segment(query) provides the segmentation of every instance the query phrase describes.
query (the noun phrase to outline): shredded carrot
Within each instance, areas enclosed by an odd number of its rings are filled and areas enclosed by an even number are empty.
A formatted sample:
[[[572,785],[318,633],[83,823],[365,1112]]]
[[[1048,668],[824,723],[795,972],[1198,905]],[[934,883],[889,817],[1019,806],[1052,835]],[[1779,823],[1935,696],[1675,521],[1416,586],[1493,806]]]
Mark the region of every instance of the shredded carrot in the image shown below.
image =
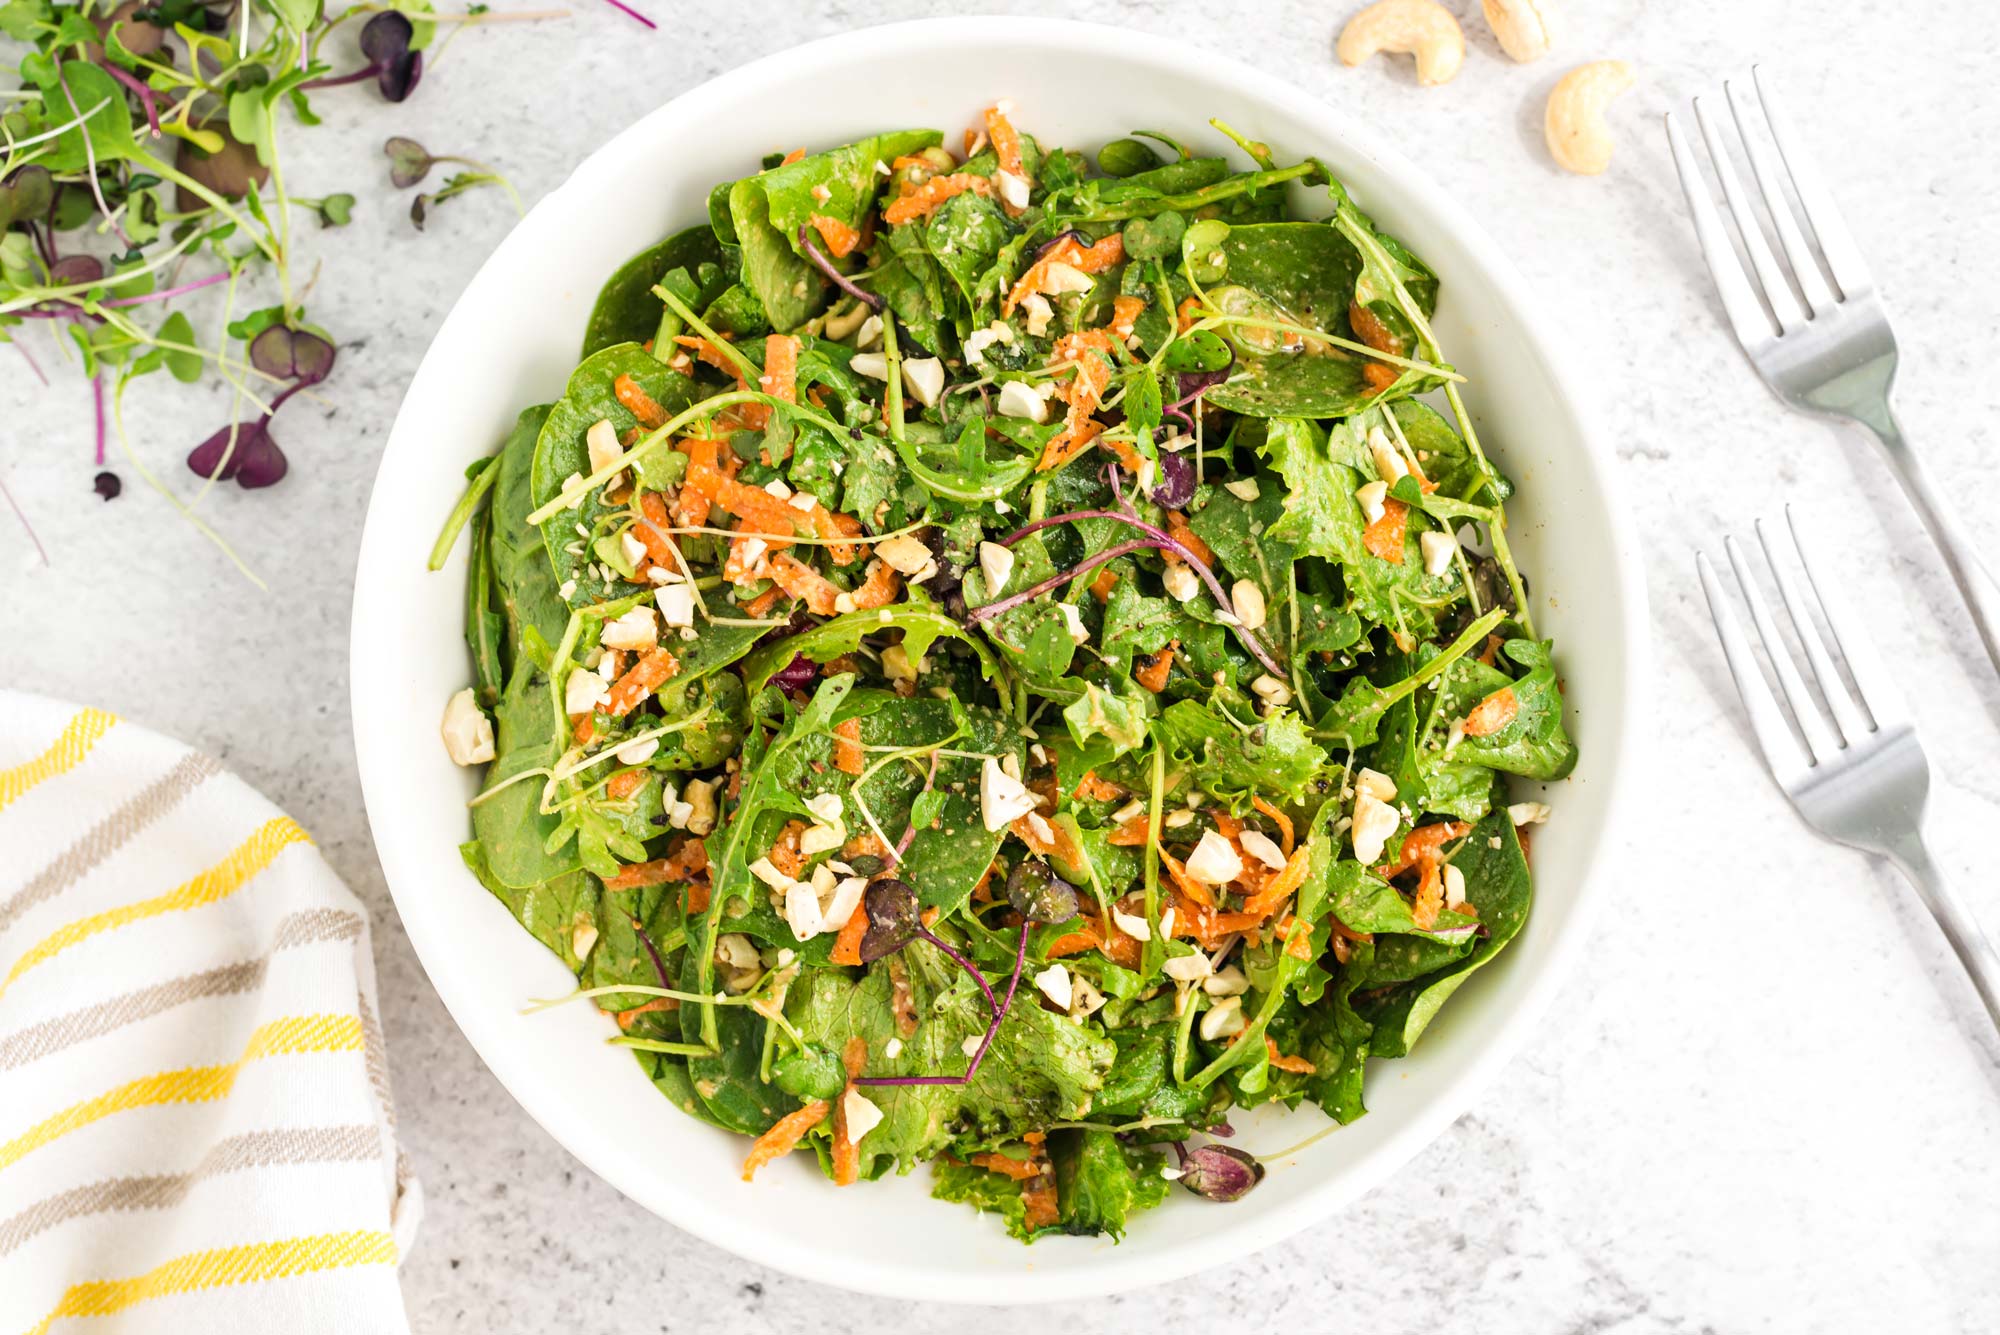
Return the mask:
[[[835,726],[834,765],[840,772],[851,775],[860,775],[865,767],[865,753],[861,745],[858,719],[850,718]]]
[[[1142,686],[1156,694],[1165,689],[1179,640],[1175,639],[1158,651],[1145,657],[1142,662],[1135,664],[1133,675]]]
[[[573,740],[579,747],[587,747],[593,743],[596,737],[596,733],[592,714],[584,713],[570,716]]]
[[[641,512],[647,522],[634,525],[633,532],[654,562],[678,573],[681,568],[676,558],[677,549],[671,537],[664,530],[672,526],[663,497],[657,492],[648,491],[641,494],[639,501]]]
[[[678,1010],[679,1000],[671,997],[659,997],[650,1000],[639,1006],[615,1012],[613,1017],[621,1029],[628,1028],[633,1020],[639,1015],[653,1012]]]
[[[1036,467],[1036,472],[1047,472],[1061,467],[1085,451],[1106,428],[1094,419],[1085,418],[1077,427],[1067,427],[1049,440]]]
[[[1470,834],[1471,826],[1465,822],[1445,821],[1418,827],[1407,834],[1400,848],[1397,862],[1377,868],[1377,874],[1387,878],[1393,878],[1428,861],[1441,860],[1443,845]]]
[[[1101,604],[1107,603],[1119,579],[1119,575],[1107,565],[1101,568],[1089,587],[1090,592],[1096,597]]]
[[[1197,318],[1195,313],[1200,307],[1199,299],[1190,295],[1180,303],[1176,310],[1177,331],[1183,333],[1191,329]]]
[[[815,571],[787,553],[779,552],[768,557],[767,576],[787,594],[804,602],[814,615],[829,616],[836,614],[836,604],[841,591]]]
[[[930,177],[921,184],[908,189],[884,209],[883,216],[890,224],[901,224],[920,217],[928,217],[950,198],[968,191],[989,197],[994,193],[991,183],[987,178],[961,173]]]
[[[1067,462],[1088,446],[1103,429],[1092,417],[1110,383],[1117,343],[1108,330],[1086,330],[1069,333],[1057,340],[1051,351],[1051,361],[1072,363],[1073,374],[1059,391],[1069,406],[1065,428],[1048,442],[1036,471],[1049,471]]]
[[[860,239],[859,232],[843,220],[816,213],[809,218],[809,223],[819,234],[829,253],[836,258],[845,257],[855,249]]]
[[[632,413],[642,427],[653,431],[667,422],[667,415],[662,407],[634,378],[627,374],[621,374],[614,380],[614,393],[619,403]]]
[[[1444,893],[1440,862],[1434,858],[1422,862],[1420,883],[1411,903],[1412,920],[1419,929],[1427,931],[1433,929],[1444,906]]]
[[[1143,847],[1147,843],[1150,826],[1148,815],[1135,816],[1116,827],[1108,837],[1107,841],[1111,846],[1126,847]]]
[[[1464,735],[1475,737],[1489,736],[1508,726],[1518,716],[1519,708],[1518,697],[1510,685],[1492,693],[1475,706],[1464,722]]]
[[[840,929],[834,946],[829,957],[831,963],[838,965],[857,966],[861,964],[860,947],[868,926],[867,912],[858,909]]]
[[[826,1118],[830,1110],[826,1100],[816,1100],[777,1120],[772,1127],[755,1141],[743,1168],[743,1181],[752,1181],[758,1170],[793,1150],[810,1131]]]
[[[689,883],[685,895],[684,911],[688,914],[698,914],[707,911],[711,901],[711,888],[705,879]]]
[[[805,149],[801,147],[789,151],[779,165],[787,166],[802,160],[805,156]]]
[[[643,768],[634,768],[617,772],[606,782],[606,795],[614,799],[623,799],[629,797],[643,786],[649,771]]]
[[[1027,1181],[1037,1176],[1039,1171],[1031,1160],[1018,1160],[997,1152],[983,1152],[972,1155],[968,1162],[972,1165],[1006,1176],[1016,1181]]]
[[[1252,796],[1252,807],[1272,821],[1278,828],[1280,835],[1280,848],[1284,855],[1289,858],[1293,850],[1294,832],[1292,821],[1283,811],[1260,796]]]
[[[1102,801],[1114,800],[1125,795],[1126,791],[1123,787],[1100,778],[1092,770],[1086,772],[1075,788],[1072,796],[1083,800]]]
[[[1274,1040],[1267,1034],[1265,1039],[1269,1063],[1274,1069],[1299,1074],[1313,1074],[1317,1069],[1312,1062],[1300,1056],[1288,1056],[1280,1053]]]
[[[799,341],[794,337],[775,333],[767,336],[764,368],[758,384],[762,391],[788,404],[796,404],[796,376]]]
[[[1132,337],[1135,321],[1146,307],[1146,303],[1141,297],[1121,295],[1114,300],[1113,315],[1109,328],[1121,340]]]
[[[1122,262],[1125,257],[1121,233],[1115,232],[1088,247],[1082,246],[1072,237],[1065,237],[1031,265],[1016,282],[1003,302],[1003,316],[1011,316],[1015,308],[1030,294],[1041,291],[1046,286],[1051,266],[1061,262],[1086,274],[1096,273]]]
[[[678,671],[678,663],[674,655],[664,648],[656,648],[644,654],[635,665],[617,680],[610,690],[604,711],[614,717],[623,717]]]
[[[1369,395],[1378,394],[1394,385],[1400,377],[1398,369],[1382,362],[1370,361],[1362,366],[1362,375]]]
[[[775,585],[752,599],[750,603],[744,605],[744,610],[747,616],[753,618],[764,618],[785,593]]]
[[[1408,508],[1402,501],[1388,499],[1383,502],[1383,514],[1368,525],[1363,534],[1363,546],[1372,555],[1391,564],[1403,564]]]
[[[1179,511],[1167,511],[1166,524],[1169,535],[1189,551],[1202,563],[1212,567],[1214,563],[1214,553],[1207,543],[1193,532],[1185,516]],[[1166,558],[1170,563],[1182,560],[1175,553],[1166,553]]]
[[[1161,848],[1159,855],[1161,862],[1180,891],[1187,899],[1204,908],[1216,908],[1216,901],[1209,888],[1192,877],[1186,870],[1184,865]]]
[[[1311,863],[1310,850],[1301,846],[1290,854],[1286,865],[1244,902],[1243,911],[1260,919],[1267,917],[1272,913],[1303,884]]]
[[[622,890],[664,884],[673,878],[666,873],[667,860],[663,858],[641,863],[626,865],[611,877],[605,878],[604,884],[607,889]]]
[[[984,117],[986,132],[995,151],[999,168],[1025,181],[1027,176],[1024,166],[1020,134],[998,106],[987,108]],[[1011,217],[1023,211],[1010,205],[1006,209]]]
[[[1059,1201],[1053,1170],[1040,1172],[1034,1179],[1023,1184],[1022,1196],[1026,1209],[1024,1223],[1029,1230],[1038,1230],[1055,1226],[1060,1220]]]
[[[859,1162],[858,1145],[848,1137],[845,1112],[846,1094],[854,1088],[854,1081],[866,1067],[867,1041],[856,1034],[849,1038],[843,1051],[843,1063],[846,1074],[846,1082],[841,1100],[834,1109],[833,1156],[835,1184],[841,1186],[852,1185],[859,1178]]]

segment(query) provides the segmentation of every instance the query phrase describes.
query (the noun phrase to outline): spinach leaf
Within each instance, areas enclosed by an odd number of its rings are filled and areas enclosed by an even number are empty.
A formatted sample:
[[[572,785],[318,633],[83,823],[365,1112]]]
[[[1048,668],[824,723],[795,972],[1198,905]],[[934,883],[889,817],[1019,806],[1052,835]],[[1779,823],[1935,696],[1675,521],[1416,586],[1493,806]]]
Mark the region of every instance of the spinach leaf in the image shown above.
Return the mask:
[[[1531,877],[1513,824],[1504,809],[1489,815],[1476,826],[1451,860],[1465,876],[1468,901],[1478,910],[1478,923],[1485,934],[1466,958],[1428,976],[1368,994],[1360,1002],[1360,1012],[1374,1025],[1371,1049],[1376,1056],[1405,1056],[1438,1011],[1472,973],[1494,958],[1519,931],[1527,916],[1532,898]]]
[[[656,360],[636,343],[621,343],[586,358],[570,376],[563,398],[552,408],[537,440],[531,477],[532,496],[538,506],[554,499],[569,476],[591,474],[586,435],[595,422],[608,419],[621,436],[640,423],[617,398],[614,385],[621,376],[629,376],[670,415],[688,407],[696,399],[693,381]],[[628,581],[595,556],[594,540],[609,533],[607,525],[622,509],[605,502],[603,486],[587,494],[577,507],[552,516],[542,526],[542,537],[552,567],[570,607],[579,609],[630,595],[648,587]]]
[[[609,347],[623,343],[642,343],[654,336],[665,306],[652,290],[673,269],[683,269],[692,277],[707,266],[713,276],[722,273],[723,249],[712,228],[705,223],[674,234],[626,261],[601,288],[586,326],[580,357],[585,359]],[[720,294],[696,282],[693,295],[683,294],[697,310]]]
[[[575,947],[580,940],[587,942],[597,929],[600,886],[595,878],[578,869],[529,885],[512,885],[496,874],[487,856],[487,845],[478,839],[460,846],[461,857],[470,871],[494,895],[535,939],[556,954],[574,974],[585,966]]]
[[[541,532],[525,518],[535,507],[531,476],[537,441],[554,405],[543,405],[523,411],[502,446],[495,467],[499,470],[489,504],[492,517],[491,556],[494,590],[505,616],[509,659],[520,654],[525,633],[531,628],[545,644],[553,645],[562,639],[570,611],[560,597]]]
[[[561,820],[539,810],[545,782],[537,776],[507,782],[530,771],[553,767],[567,738],[558,728],[549,697],[546,676],[525,653],[516,656],[507,685],[495,710],[496,759],[487,771],[485,791],[492,793],[472,808],[473,829],[494,879],[517,890],[539,886],[576,871],[581,858],[574,840],[551,854],[545,847]]]
[[[777,1084],[764,1082],[760,1071],[767,1020],[747,1006],[683,1006],[673,1013],[679,1018],[682,1040],[691,1043],[713,1042],[713,1054],[687,1057],[687,1070],[694,1091],[714,1123],[746,1135],[760,1135],[801,1103]],[[680,985],[684,990],[709,991],[703,968],[691,948],[682,968]],[[713,1035],[705,1035],[703,1015],[715,1015]]]

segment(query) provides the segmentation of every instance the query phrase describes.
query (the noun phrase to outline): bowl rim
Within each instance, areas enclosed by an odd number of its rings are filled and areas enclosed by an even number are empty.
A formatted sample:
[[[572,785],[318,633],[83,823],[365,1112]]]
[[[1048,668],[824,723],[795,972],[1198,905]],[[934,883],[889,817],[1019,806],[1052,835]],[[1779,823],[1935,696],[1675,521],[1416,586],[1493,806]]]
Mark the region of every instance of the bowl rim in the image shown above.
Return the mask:
[[[373,620],[368,574],[384,538],[380,487],[392,451],[384,447],[360,542],[350,624],[350,705],[364,802],[390,894],[427,978],[482,1061],[527,1113],[569,1153],[626,1196],[673,1225],[748,1260],[815,1282],[880,1296],[957,1303],[1038,1303],[1108,1295],[1227,1263],[1290,1237],[1380,1184],[1468,1109],[1490,1078],[1525,1044],[1572,969],[1592,926],[1602,892],[1593,890],[1628,815],[1642,737],[1632,725],[1651,670],[1646,589],[1641,563],[1629,544],[1613,543],[1610,553],[1619,605],[1616,623],[1626,670],[1611,729],[1623,763],[1604,774],[1604,817],[1583,851],[1574,907],[1554,925],[1544,966],[1527,979],[1512,1009],[1499,1017],[1472,1058],[1445,1077],[1436,1097],[1342,1176],[1230,1229],[1141,1251],[1112,1247],[1090,1265],[1037,1274],[1031,1286],[997,1274],[992,1286],[925,1274],[919,1265],[888,1260],[857,1269],[850,1263],[838,1267],[807,1249],[771,1245],[745,1212],[688,1194],[645,1190],[619,1181],[594,1128],[541,1086],[525,1054],[514,1051],[493,1017],[453,996],[459,966],[440,917],[410,910],[417,897],[397,889],[423,879],[375,829],[395,825],[386,797],[396,748],[375,738],[363,689],[364,632]],[[1023,40],[1101,51],[1193,77],[1307,122],[1395,178],[1400,192],[1450,234],[1521,319],[1523,337],[1576,424],[1588,481],[1614,534],[1632,530],[1615,459],[1603,441],[1592,394],[1540,330],[1557,327],[1539,318],[1541,303],[1500,246],[1467,210],[1378,132],[1283,79],[1234,58],[1209,54],[1179,40],[1102,23],[1044,17],[952,16],[867,26],[809,41],[719,73],[646,113],[594,149],[510,231],[465,286],[411,378],[417,386],[468,293],[495,267],[536,215],[588,177],[593,163],[698,99],[743,86],[776,86],[861,48],[877,58],[888,48],[946,43],[977,49]]]

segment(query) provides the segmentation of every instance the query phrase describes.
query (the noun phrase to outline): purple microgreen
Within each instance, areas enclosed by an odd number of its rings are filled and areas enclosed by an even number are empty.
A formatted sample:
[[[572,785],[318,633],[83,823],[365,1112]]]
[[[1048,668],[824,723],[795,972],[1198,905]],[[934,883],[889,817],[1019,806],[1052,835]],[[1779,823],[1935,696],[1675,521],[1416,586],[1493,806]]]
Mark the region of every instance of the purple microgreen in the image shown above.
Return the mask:
[[[1007,878],[1005,891],[1009,904],[1029,922],[1047,924],[1067,922],[1078,914],[1079,904],[1076,888],[1056,874],[1045,861],[1039,858],[1028,858],[1018,862]]]
[[[620,0],[607,0],[611,5],[650,29],[657,29],[656,23]]]
[[[1181,397],[1174,402],[1165,406],[1163,413],[1179,418],[1191,433],[1196,426],[1192,416],[1185,410],[1188,405],[1201,398],[1207,390],[1226,381],[1230,369],[1225,369],[1209,371],[1179,372],[1177,378],[1177,388]],[[1231,366],[1235,362],[1232,354]]]
[[[858,1086],[889,1087],[966,1085],[974,1078],[999,1028],[1010,1010],[1025,963],[1029,924],[1024,921],[1020,930],[1015,961],[1004,1000],[996,1001],[982,974],[952,948],[928,932],[919,928],[921,937],[941,949],[969,972],[979,984],[992,1008],[991,1020],[964,1074],[960,1076],[915,1076],[858,1078],[853,1082]]]
[[[230,276],[227,272],[214,274],[167,289],[141,295],[111,299],[100,303],[106,307],[126,307],[172,299],[193,291],[226,281]]]
[[[649,934],[642,925],[634,921],[634,931],[647,953],[654,967],[662,988],[672,990],[675,984],[670,979],[664,959]]]
[[[819,675],[819,665],[804,654],[796,654],[789,664],[771,676],[770,683],[788,691],[801,690],[812,682]]]
[[[25,224],[39,219],[49,212],[54,200],[54,183],[51,174],[42,165],[30,164],[16,170],[0,181],[0,231],[17,222]]]
[[[1195,488],[1195,471],[1192,464],[1181,455],[1169,453],[1159,459],[1160,484],[1152,491],[1152,500],[1163,508],[1177,510],[1183,508],[1193,499]]]
[[[253,421],[234,423],[220,429],[196,447],[186,461],[191,471],[212,481],[232,479],[248,490],[274,485],[288,472],[288,461],[270,432],[270,418],[268,414]]]
[[[150,87],[126,71],[114,64],[107,62],[102,66],[112,77],[136,96],[141,103],[149,126],[150,137],[157,139],[162,133],[154,95]]]
[[[798,229],[797,236],[800,247],[812,263],[831,281],[843,291],[859,300],[878,314],[883,308],[882,298],[859,287],[845,275],[838,271],[812,240],[809,226],[802,224]]]
[[[1234,606],[1211,568],[1186,546],[1165,531],[1130,514],[1107,510],[1070,511],[1033,522],[1000,539],[1001,545],[1010,547],[1031,534],[1054,525],[1092,518],[1112,519],[1140,530],[1146,537],[1099,552],[1070,571],[1059,573],[1023,591],[972,610],[967,619],[976,624],[1030,600],[1117,557],[1149,546],[1175,555],[1187,563],[1202,580],[1220,609],[1235,618]],[[1253,655],[1274,675],[1282,677],[1286,674],[1253,633],[1240,625],[1231,627]]]
[[[919,900],[914,890],[901,880],[885,878],[871,883],[864,894],[862,909],[866,914],[868,925],[858,950],[861,962],[870,964],[901,949],[921,931]]]
[[[95,445],[94,450],[94,463],[101,468],[106,459],[106,413],[103,375],[101,371],[92,377]]]
[[[1221,1203],[1233,1202],[1248,1194],[1265,1176],[1265,1166],[1249,1153],[1229,1146],[1206,1144],[1188,1152],[1179,1142],[1174,1142],[1182,1171],[1179,1181],[1182,1186],[1203,1198]]]
[[[332,345],[319,335],[275,323],[258,333],[249,344],[249,361],[258,370],[279,380],[295,380],[301,384],[315,384],[325,379],[332,369],[336,354]]]
[[[417,86],[422,73],[422,52],[409,49],[414,34],[411,20],[396,10],[385,10],[374,15],[363,28],[359,44],[368,64],[347,74],[312,80],[299,86],[302,91],[350,84],[374,77],[383,97],[394,104],[404,101]]]
[[[402,136],[393,136],[385,142],[384,150],[391,163],[391,182],[398,189],[408,188],[421,182],[437,160],[418,141]]]
[[[118,475],[109,471],[98,472],[93,481],[93,491],[104,500],[109,501],[119,496],[122,491],[122,482]]]
[[[0,478],[0,496],[4,496],[9,506],[34,545],[42,565],[46,567],[51,564],[46,550],[26,515],[5,484],[4,480]]]
[[[222,137],[223,147],[211,154],[187,140],[182,140],[177,149],[177,167],[190,178],[228,201],[242,199],[255,187],[261,186],[269,179],[269,168],[260,161],[254,148],[234,138],[223,124],[217,123],[204,128]],[[181,212],[194,212],[206,207],[206,201],[184,186],[178,186],[176,196],[177,206]]]
[[[1090,244],[1089,239],[1079,229],[1071,228],[1058,234],[1038,247],[1031,259],[1030,264],[1039,260],[1052,251],[1066,240],[1074,241],[1078,244],[1086,246]]]
[[[78,254],[65,257],[50,266],[50,282],[57,286],[74,286],[99,282],[104,276],[104,265],[100,259],[91,255]]]

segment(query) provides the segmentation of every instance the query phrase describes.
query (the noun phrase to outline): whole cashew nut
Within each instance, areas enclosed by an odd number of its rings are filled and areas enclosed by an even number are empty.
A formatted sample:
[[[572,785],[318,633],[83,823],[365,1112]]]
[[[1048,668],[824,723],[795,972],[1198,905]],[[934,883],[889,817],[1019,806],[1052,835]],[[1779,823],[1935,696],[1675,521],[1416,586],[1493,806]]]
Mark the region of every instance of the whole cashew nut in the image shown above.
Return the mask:
[[[1527,63],[1546,55],[1552,47],[1555,22],[1554,0],[1481,0],[1484,16],[1505,53],[1516,62]]]
[[[1463,32],[1454,16],[1435,0],[1377,0],[1348,21],[1337,40],[1336,55],[1344,65],[1357,66],[1381,51],[1415,56],[1418,83],[1426,87],[1447,83],[1457,74],[1463,62],[1465,48]]]
[[[1633,67],[1624,61],[1608,60],[1584,64],[1566,74],[1551,92],[1546,108],[1545,135],[1549,150],[1560,167],[1577,174],[1600,174],[1609,166],[1615,142],[1604,114],[1609,103],[1632,86],[1636,77]]]

